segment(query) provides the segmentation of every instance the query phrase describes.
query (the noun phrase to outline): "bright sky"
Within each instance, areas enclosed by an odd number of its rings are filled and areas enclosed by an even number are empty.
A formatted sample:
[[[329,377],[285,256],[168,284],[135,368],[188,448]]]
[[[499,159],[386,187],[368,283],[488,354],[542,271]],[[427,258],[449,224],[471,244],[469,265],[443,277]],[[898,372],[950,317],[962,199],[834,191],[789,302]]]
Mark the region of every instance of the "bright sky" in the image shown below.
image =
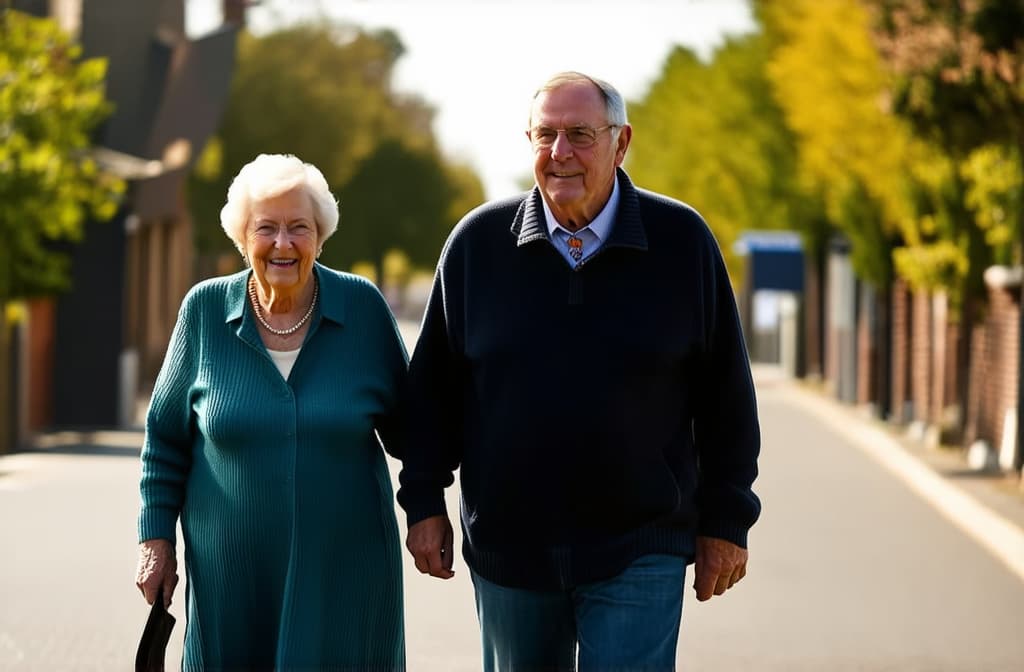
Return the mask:
[[[610,81],[629,101],[642,97],[657,76],[672,46],[680,43],[706,58],[727,34],[741,34],[755,28],[747,0],[336,0],[264,0],[248,11],[249,26],[256,34],[280,27],[295,20],[324,15],[371,29],[389,26],[398,33],[407,50],[396,66],[395,89],[418,93],[437,109],[435,132],[446,155],[470,163],[483,180],[488,199],[520,192],[519,182],[531,173],[531,154],[524,133],[532,93],[549,75],[562,70],[577,70]],[[221,0],[188,0],[188,32],[194,36],[219,24]]]

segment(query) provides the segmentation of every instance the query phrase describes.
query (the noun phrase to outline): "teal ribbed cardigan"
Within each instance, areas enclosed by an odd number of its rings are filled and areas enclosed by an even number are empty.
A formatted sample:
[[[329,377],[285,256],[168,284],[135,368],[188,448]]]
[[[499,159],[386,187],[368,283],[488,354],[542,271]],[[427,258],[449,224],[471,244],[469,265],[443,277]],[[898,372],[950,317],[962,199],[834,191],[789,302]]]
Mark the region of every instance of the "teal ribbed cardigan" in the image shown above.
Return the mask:
[[[201,282],[186,295],[150,402],[142,457],[140,539],[173,539],[179,515],[184,536],[187,616],[183,670],[196,670],[403,670],[405,657],[400,547],[391,482],[378,434],[392,454],[400,458],[400,399],[408,359],[391,313],[377,289],[366,280],[315,265],[321,295],[301,351],[286,382],[261,342],[246,291],[249,271]]]

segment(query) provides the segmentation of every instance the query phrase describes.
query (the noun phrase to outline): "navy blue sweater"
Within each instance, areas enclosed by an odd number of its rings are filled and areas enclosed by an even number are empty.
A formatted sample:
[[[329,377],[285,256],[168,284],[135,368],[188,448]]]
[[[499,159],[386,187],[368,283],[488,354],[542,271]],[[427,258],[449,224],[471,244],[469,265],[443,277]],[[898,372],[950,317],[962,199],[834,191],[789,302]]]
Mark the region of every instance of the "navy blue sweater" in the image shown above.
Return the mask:
[[[613,576],[639,556],[653,552],[693,556],[695,535],[717,536],[742,546],[761,509],[753,489],[760,438],[754,391],[732,290],[717,243],[702,218],[687,205],[634,187],[622,170],[618,171],[621,199],[612,230],[602,249],[573,270],[549,241],[539,191],[478,207],[460,222],[445,245],[410,370],[410,425],[398,499],[411,524],[445,511],[443,492],[460,469],[465,559],[471,568],[486,579],[505,586],[554,590]]]

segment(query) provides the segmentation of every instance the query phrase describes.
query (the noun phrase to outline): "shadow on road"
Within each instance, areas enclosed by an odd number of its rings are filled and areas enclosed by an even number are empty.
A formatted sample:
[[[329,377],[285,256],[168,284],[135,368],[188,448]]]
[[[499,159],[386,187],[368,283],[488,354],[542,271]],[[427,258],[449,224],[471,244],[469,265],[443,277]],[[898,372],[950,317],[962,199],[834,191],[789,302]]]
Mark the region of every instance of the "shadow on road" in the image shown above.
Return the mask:
[[[23,451],[27,454],[49,454],[93,456],[130,457],[138,458],[140,454],[140,447],[132,448],[116,446],[93,444],[74,445],[62,446],[54,448],[37,449],[33,448]]]
[[[24,452],[32,454],[55,454],[88,456],[139,457],[144,436],[143,432],[130,430],[122,431],[102,430],[100,431],[62,431],[43,434],[36,437]]]

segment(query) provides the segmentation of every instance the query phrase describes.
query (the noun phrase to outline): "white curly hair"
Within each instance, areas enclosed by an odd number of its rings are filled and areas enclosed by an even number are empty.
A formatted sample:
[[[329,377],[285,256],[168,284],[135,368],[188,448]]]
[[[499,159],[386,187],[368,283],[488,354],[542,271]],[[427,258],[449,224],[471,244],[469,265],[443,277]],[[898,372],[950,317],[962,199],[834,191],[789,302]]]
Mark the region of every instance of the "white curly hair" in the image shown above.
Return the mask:
[[[234,178],[227,192],[227,200],[220,213],[221,226],[240,252],[245,256],[245,239],[247,222],[253,203],[278,196],[296,188],[301,188],[311,197],[318,234],[318,242],[322,245],[337,229],[339,214],[338,203],[332,194],[325,178],[319,169],[291,154],[261,154],[244,166]]]

